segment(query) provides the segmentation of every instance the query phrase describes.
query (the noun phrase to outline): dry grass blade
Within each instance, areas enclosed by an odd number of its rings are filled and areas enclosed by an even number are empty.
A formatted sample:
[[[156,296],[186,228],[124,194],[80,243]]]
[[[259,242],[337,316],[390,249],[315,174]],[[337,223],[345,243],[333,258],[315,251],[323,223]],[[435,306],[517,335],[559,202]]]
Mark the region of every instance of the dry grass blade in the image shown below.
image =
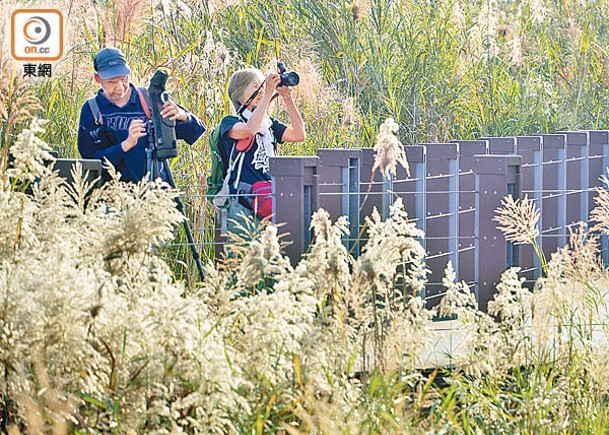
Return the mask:
[[[409,176],[409,166],[405,154],[403,146],[396,135],[399,129],[399,125],[391,118],[387,118],[380,127],[375,148],[376,153],[373,168],[373,173],[376,169],[380,169],[382,174],[386,177],[397,175],[397,165],[400,164]]]
[[[0,55],[0,145],[2,148],[2,156],[0,159],[0,172],[4,181],[6,181],[6,171],[8,163],[8,151],[14,132],[15,127],[29,119],[36,117],[40,109],[40,104],[34,88],[28,85],[28,84],[17,71],[16,67],[3,52]]]
[[[597,223],[591,228],[594,231],[599,231],[605,234],[609,234],[609,191],[603,187],[596,187],[597,195],[594,199],[596,204],[590,215],[590,220]],[[601,178],[602,183],[606,186],[609,186],[609,180],[605,174]]]
[[[581,282],[588,282],[596,278],[600,277],[603,270],[603,266],[599,257],[600,248],[599,237],[589,233],[587,225],[581,221],[578,227],[573,228],[569,228],[569,245],[559,249],[557,256],[561,262],[565,275],[571,279]]]

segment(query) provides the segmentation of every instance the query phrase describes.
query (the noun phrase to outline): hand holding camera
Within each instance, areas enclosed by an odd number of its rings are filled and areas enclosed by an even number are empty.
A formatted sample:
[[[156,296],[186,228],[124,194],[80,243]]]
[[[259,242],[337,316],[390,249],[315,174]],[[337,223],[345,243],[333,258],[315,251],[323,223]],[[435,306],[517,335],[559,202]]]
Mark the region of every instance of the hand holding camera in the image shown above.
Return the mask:
[[[284,102],[292,101],[293,100],[292,95],[292,89],[294,89],[290,86],[281,86],[276,89],[277,92]]]
[[[266,77],[265,82],[265,94],[270,98],[272,97],[276,89],[280,83],[280,78],[279,74],[275,73],[271,73]]]
[[[146,127],[144,121],[137,119],[130,122],[128,137],[123,141],[121,145],[123,150],[126,152],[135,147],[139,138],[146,136]]]
[[[107,148],[110,146],[115,145],[118,141],[116,134],[114,130],[104,125],[102,125],[96,129],[88,132],[90,135],[95,145],[103,149]]]

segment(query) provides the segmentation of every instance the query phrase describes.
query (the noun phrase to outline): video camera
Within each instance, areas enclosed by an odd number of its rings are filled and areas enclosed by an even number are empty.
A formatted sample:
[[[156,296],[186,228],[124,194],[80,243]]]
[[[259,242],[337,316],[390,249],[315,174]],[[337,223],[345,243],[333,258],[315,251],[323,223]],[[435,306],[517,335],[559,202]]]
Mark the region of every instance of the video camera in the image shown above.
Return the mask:
[[[159,159],[173,158],[177,156],[176,134],[175,131],[176,121],[161,117],[160,113],[163,109],[163,104],[169,100],[169,95],[165,88],[168,75],[166,71],[158,69],[150,79],[150,85],[148,89],[150,100],[152,120],[154,128],[154,145],[156,149],[157,157]]]

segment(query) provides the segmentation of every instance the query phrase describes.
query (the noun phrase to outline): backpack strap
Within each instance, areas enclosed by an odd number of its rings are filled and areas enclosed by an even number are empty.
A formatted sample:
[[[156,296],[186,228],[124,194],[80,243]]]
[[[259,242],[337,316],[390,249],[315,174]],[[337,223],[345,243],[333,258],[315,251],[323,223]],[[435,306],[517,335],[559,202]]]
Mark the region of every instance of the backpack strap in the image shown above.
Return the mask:
[[[228,159],[228,163],[226,169],[226,173],[224,179],[224,184],[228,186],[231,175],[234,170],[237,169],[237,175],[233,184],[234,188],[236,189],[240,181],[244,159],[245,159],[245,152],[237,150],[237,140],[234,140],[234,143],[231,149]],[[248,122],[245,118],[241,113],[239,115],[243,122]],[[234,158],[235,150],[237,155]]]
[[[96,100],[96,96],[88,99],[86,101],[90,109],[93,116],[94,122],[98,125],[103,125],[103,118]]]
[[[238,171],[233,185],[235,189],[237,188],[240,181],[241,174],[244,160],[245,156],[245,152],[238,152],[238,156],[235,159],[233,166],[230,170],[231,173],[233,171],[238,164]]]
[[[148,89],[144,87],[136,87],[136,91],[138,95],[141,105],[148,119],[152,118],[150,110],[150,97],[148,91]]]
[[[232,173],[235,169],[238,163],[241,163],[239,168],[239,172],[234,184],[235,188],[238,184],[240,176],[243,158],[244,158],[244,153],[237,151],[237,156],[233,157],[235,153],[236,149],[236,142],[231,149],[231,152],[229,156],[227,168],[225,178],[225,182],[229,183],[228,182]]]
[[[244,158],[245,158],[245,152],[238,150],[237,145],[237,140],[235,140],[231,150],[228,161],[226,180],[227,181],[229,180],[233,170],[239,165],[238,170],[237,176],[233,184],[235,189],[236,189],[240,180]],[[248,122],[242,114],[237,115],[241,118],[242,122]],[[235,151],[237,151],[237,155],[233,158]]]
[[[226,231],[226,224],[227,219],[226,210],[230,205],[230,195],[229,180],[239,158],[239,156],[233,160],[233,157],[236,147],[233,145],[229,158],[228,166],[225,171],[221,188],[216,192],[212,200],[212,204],[217,211],[221,212],[220,219],[223,231]],[[213,169],[211,173],[214,173]]]
[[[136,91],[138,95],[141,105],[148,119],[152,118],[150,110],[150,99],[148,89],[144,87],[136,87]],[[98,125],[103,125],[103,118],[96,100],[96,97],[93,97],[86,100],[94,119],[94,122]]]

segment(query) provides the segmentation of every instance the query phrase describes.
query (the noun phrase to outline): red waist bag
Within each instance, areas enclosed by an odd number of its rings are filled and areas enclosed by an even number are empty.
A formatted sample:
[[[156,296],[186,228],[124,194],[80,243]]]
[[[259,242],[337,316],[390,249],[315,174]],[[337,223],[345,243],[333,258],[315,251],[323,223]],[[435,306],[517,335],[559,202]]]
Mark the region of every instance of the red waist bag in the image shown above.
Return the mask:
[[[252,186],[252,195],[254,195],[253,210],[258,216],[265,218],[271,218],[273,208],[272,187],[272,183],[269,181],[257,181]]]

